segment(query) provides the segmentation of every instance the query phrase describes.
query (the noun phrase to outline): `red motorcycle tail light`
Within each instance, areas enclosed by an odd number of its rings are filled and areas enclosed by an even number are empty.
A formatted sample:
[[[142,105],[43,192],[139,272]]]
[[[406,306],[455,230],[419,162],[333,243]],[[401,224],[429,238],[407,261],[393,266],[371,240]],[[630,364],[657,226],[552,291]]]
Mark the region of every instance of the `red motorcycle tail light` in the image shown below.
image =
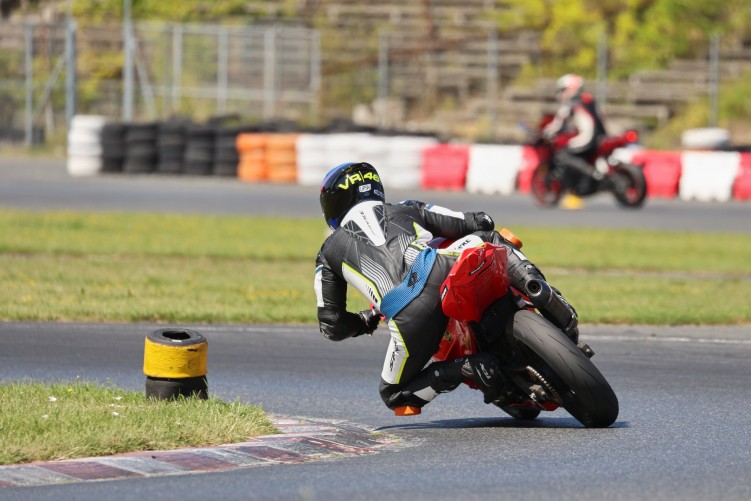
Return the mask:
[[[634,130],[630,130],[626,132],[625,137],[628,142],[634,142],[638,141],[638,132]]]

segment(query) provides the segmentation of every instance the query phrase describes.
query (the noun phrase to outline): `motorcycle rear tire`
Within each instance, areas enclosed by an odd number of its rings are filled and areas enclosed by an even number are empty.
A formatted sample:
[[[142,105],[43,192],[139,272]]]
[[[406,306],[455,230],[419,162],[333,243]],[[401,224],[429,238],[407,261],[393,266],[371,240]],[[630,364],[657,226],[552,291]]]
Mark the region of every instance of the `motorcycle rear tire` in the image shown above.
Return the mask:
[[[645,176],[641,168],[635,165],[626,163],[621,163],[615,170],[613,182],[615,186],[613,193],[618,203],[622,206],[628,208],[638,208],[642,206],[646,198],[647,192],[647,185]]]
[[[563,407],[587,428],[609,427],[616,420],[619,410],[618,399],[607,381],[596,367],[569,338],[545,318],[531,311],[521,310],[514,314],[512,333],[516,347],[532,367],[540,373],[559,395]]]

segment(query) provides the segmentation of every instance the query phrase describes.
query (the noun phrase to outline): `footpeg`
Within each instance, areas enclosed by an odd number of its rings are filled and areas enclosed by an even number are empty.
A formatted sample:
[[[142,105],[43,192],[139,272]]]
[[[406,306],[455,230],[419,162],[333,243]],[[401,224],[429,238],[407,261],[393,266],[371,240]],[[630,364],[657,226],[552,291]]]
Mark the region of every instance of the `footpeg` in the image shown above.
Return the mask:
[[[406,416],[417,415],[421,414],[421,408],[407,405],[408,406],[402,406],[394,408],[394,412],[396,416]]]
[[[576,346],[584,353],[587,358],[592,358],[595,354],[593,350],[586,343],[580,342]]]

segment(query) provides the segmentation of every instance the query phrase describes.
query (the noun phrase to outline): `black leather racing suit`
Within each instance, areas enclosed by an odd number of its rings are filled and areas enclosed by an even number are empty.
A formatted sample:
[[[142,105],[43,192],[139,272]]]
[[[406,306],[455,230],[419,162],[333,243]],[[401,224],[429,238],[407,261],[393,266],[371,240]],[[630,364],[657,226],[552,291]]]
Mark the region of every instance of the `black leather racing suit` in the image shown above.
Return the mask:
[[[558,151],[555,156],[555,161],[566,168],[564,176],[564,188],[570,188],[572,183],[571,170],[593,178],[596,174],[595,166],[590,163],[589,159],[595,152],[601,139],[606,135],[605,126],[597,110],[597,106],[593,97],[588,92],[582,92],[560,108],[552,122],[545,127],[544,134],[550,138],[571,125],[578,133],[569,140],[566,146]]]
[[[448,385],[431,380],[425,372],[421,383],[405,392],[405,385],[421,373],[438,347],[448,321],[441,308],[439,289],[455,261],[457,252],[430,250],[426,244],[435,237],[457,238],[475,232],[485,232],[485,241],[499,235],[493,231],[493,220],[481,212],[462,213],[414,201],[397,204],[386,204],[375,201],[367,201],[354,206],[343,219],[341,225],[327,238],[318,254],[315,281],[320,332],[329,339],[337,341],[369,332],[368,324],[363,315],[347,311],[347,285],[352,285],[380,312],[385,314],[391,337],[383,366],[380,391],[384,401],[391,409],[404,405],[422,406],[436,396],[438,392],[453,389],[463,379],[458,375],[461,368],[457,365],[453,378],[458,380]],[[432,263],[423,262],[426,256],[431,256]],[[395,289],[407,294],[406,298],[396,293]],[[391,299],[399,295],[396,304]]]

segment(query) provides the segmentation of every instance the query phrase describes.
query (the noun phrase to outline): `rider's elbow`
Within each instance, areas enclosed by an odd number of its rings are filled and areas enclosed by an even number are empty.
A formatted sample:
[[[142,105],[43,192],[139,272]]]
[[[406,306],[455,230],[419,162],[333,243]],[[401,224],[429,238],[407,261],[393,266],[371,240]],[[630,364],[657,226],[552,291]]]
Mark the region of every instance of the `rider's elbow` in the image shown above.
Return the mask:
[[[319,329],[322,335],[326,338],[333,341],[341,341],[351,336],[349,336],[332,326],[325,324],[319,324]]]

